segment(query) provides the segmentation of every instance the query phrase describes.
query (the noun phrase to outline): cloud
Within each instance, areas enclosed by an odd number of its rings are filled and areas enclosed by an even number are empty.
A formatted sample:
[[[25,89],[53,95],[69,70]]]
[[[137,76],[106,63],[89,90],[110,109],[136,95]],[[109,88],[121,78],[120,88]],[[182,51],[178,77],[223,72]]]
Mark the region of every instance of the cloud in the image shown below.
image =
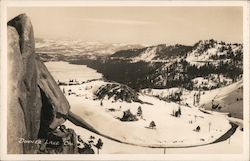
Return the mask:
[[[132,25],[140,25],[153,24],[153,22],[149,21],[133,20],[125,20],[109,19],[104,19],[88,18],[73,18],[69,19],[68,17],[68,20],[74,20],[87,22],[94,23],[99,23],[114,24]]]

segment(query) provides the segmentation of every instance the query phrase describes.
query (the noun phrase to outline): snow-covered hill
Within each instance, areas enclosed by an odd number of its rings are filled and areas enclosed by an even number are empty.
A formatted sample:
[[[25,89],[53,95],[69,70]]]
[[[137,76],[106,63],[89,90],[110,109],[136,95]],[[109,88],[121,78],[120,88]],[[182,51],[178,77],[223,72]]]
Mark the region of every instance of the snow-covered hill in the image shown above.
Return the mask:
[[[188,90],[181,88],[156,89],[145,89],[141,90],[141,92],[147,95],[157,97],[164,100],[164,99],[169,100],[170,97],[177,96],[180,92],[180,103],[184,105],[187,105],[191,107],[203,108],[207,110],[212,110],[212,100],[214,105],[218,105],[222,108],[213,110],[216,112],[221,112],[225,114],[229,114],[233,117],[240,118],[238,119],[243,119],[243,82],[241,79],[240,81],[224,87],[211,90],[210,91]],[[194,95],[200,93],[199,103],[198,104],[194,103]]]
[[[218,42],[212,39],[210,40],[206,40],[200,41],[193,46],[193,50],[187,54],[186,61],[193,65],[193,64],[196,65],[201,66],[209,62],[209,63],[213,64],[218,65],[220,61],[229,62],[234,61],[233,58],[243,59],[240,57],[243,57],[242,53],[243,51],[243,45],[241,44],[231,44],[223,42]]]
[[[180,45],[181,44],[171,45],[162,44],[160,45],[152,46],[141,48],[136,48],[125,50],[121,50],[114,53],[112,57],[124,59],[130,59],[134,61],[134,62],[139,61],[155,62],[177,58],[185,58],[187,62],[197,65],[203,65],[208,62],[214,63],[219,62],[222,58],[225,61],[230,61],[233,57],[237,57],[239,60],[242,56],[243,48],[243,44],[236,44],[238,43],[233,44],[222,42],[218,42],[212,39],[208,40],[201,40],[192,46]]]
[[[112,57],[117,58],[124,59],[128,59],[132,60],[132,62],[142,61],[151,62],[166,62],[170,59],[174,59],[173,58],[185,56],[186,53],[190,51],[191,51],[192,47],[190,46],[181,45],[177,44],[175,45],[171,45],[167,46],[166,44],[162,44],[160,45],[147,47],[134,49],[124,50],[117,51],[117,52],[112,55]]]
[[[224,112],[226,112],[230,114],[230,116],[235,117],[241,119],[243,119],[243,82],[242,80],[240,81],[235,83],[229,86],[219,89],[213,90],[210,92],[205,96],[201,96],[201,102],[200,106],[206,109],[211,110],[212,110],[212,101],[209,101],[207,96],[210,95],[210,98],[212,98],[213,102],[214,105],[218,105],[222,107],[220,110],[215,109],[215,111]]]

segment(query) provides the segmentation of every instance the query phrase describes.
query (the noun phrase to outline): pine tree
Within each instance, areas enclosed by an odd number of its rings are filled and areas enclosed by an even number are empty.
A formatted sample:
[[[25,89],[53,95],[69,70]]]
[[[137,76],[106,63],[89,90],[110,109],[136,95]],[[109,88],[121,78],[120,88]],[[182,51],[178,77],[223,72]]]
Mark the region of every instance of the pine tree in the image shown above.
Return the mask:
[[[141,106],[139,106],[137,112],[137,116],[141,116],[142,118],[142,111]]]
[[[196,94],[195,92],[193,99],[193,104],[195,107],[196,101]]]
[[[181,109],[179,105],[178,112],[180,116],[181,114]]]
[[[149,127],[153,129],[154,127],[155,129],[156,125],[154,121],[151,121]]]
[[[99,150],[102,148],[103,144],[102,140],[99,138],[96,145],[95,146],[97,149],[97,154],[99,154]]]

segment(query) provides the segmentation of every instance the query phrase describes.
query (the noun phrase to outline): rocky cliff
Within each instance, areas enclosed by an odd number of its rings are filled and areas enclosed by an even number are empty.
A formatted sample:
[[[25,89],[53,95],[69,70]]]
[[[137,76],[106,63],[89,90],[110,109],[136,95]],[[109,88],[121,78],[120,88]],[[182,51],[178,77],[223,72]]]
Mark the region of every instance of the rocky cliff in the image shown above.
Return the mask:
[[[10,154],[27,154],[38,153],[41,145],[30,142],[28,143],[20,142],[21,139],[27,141],[42,140],[46,140],[51,134],[57,130],[57,127],[63,123],[67,117],[70,106],[57,84],[47,69],[35,52],[35,43],[32,25],[29,19],[25,14],[21,14],[8,22],[8,31],[7,35],[8,39],[8,63],[7,61],[8,69],[8,89],[7,112],[7,122],[8,126],[7,133],[7,152]],[[68,152],[73,153],[76,151],[74,146],[72,151]],[[75,133],[71,131],[71,135],[75,137]]]

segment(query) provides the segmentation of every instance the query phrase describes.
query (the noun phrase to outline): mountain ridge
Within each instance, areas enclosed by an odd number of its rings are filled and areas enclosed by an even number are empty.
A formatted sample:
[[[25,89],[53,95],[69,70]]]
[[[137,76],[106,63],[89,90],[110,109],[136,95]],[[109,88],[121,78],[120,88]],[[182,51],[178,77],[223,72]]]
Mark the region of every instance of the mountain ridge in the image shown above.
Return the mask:
[[[225,51],[223,50],[231,50],[228,52],[234,52],[233,48],[234,49],[238,47],[239,49],[237,50],[241,50],[243,49],[243,45],[238,43],[230,44],[232,43],[218,42],[213,39],[211,39],[207,40],[200,40],[196,43],[193,45],[184,45],[178,44],[172,45],[162,44],[140,48],[134,48],[126,50],[120,50],[111,55],[111,57],[115,58],[132,59],[137,59],[137,61],[144,61],[161,60],[165,60],[171,58],[175,58],[179,56],[183,56],[186,57],[191,54],[194,53],[202,55],[202,54],[208,52],[206,51],[212,48],[214,48],[218,43],[218,51],[214,51],[218,53],[212,53],[214,54],[212,55],[220,53]]]

